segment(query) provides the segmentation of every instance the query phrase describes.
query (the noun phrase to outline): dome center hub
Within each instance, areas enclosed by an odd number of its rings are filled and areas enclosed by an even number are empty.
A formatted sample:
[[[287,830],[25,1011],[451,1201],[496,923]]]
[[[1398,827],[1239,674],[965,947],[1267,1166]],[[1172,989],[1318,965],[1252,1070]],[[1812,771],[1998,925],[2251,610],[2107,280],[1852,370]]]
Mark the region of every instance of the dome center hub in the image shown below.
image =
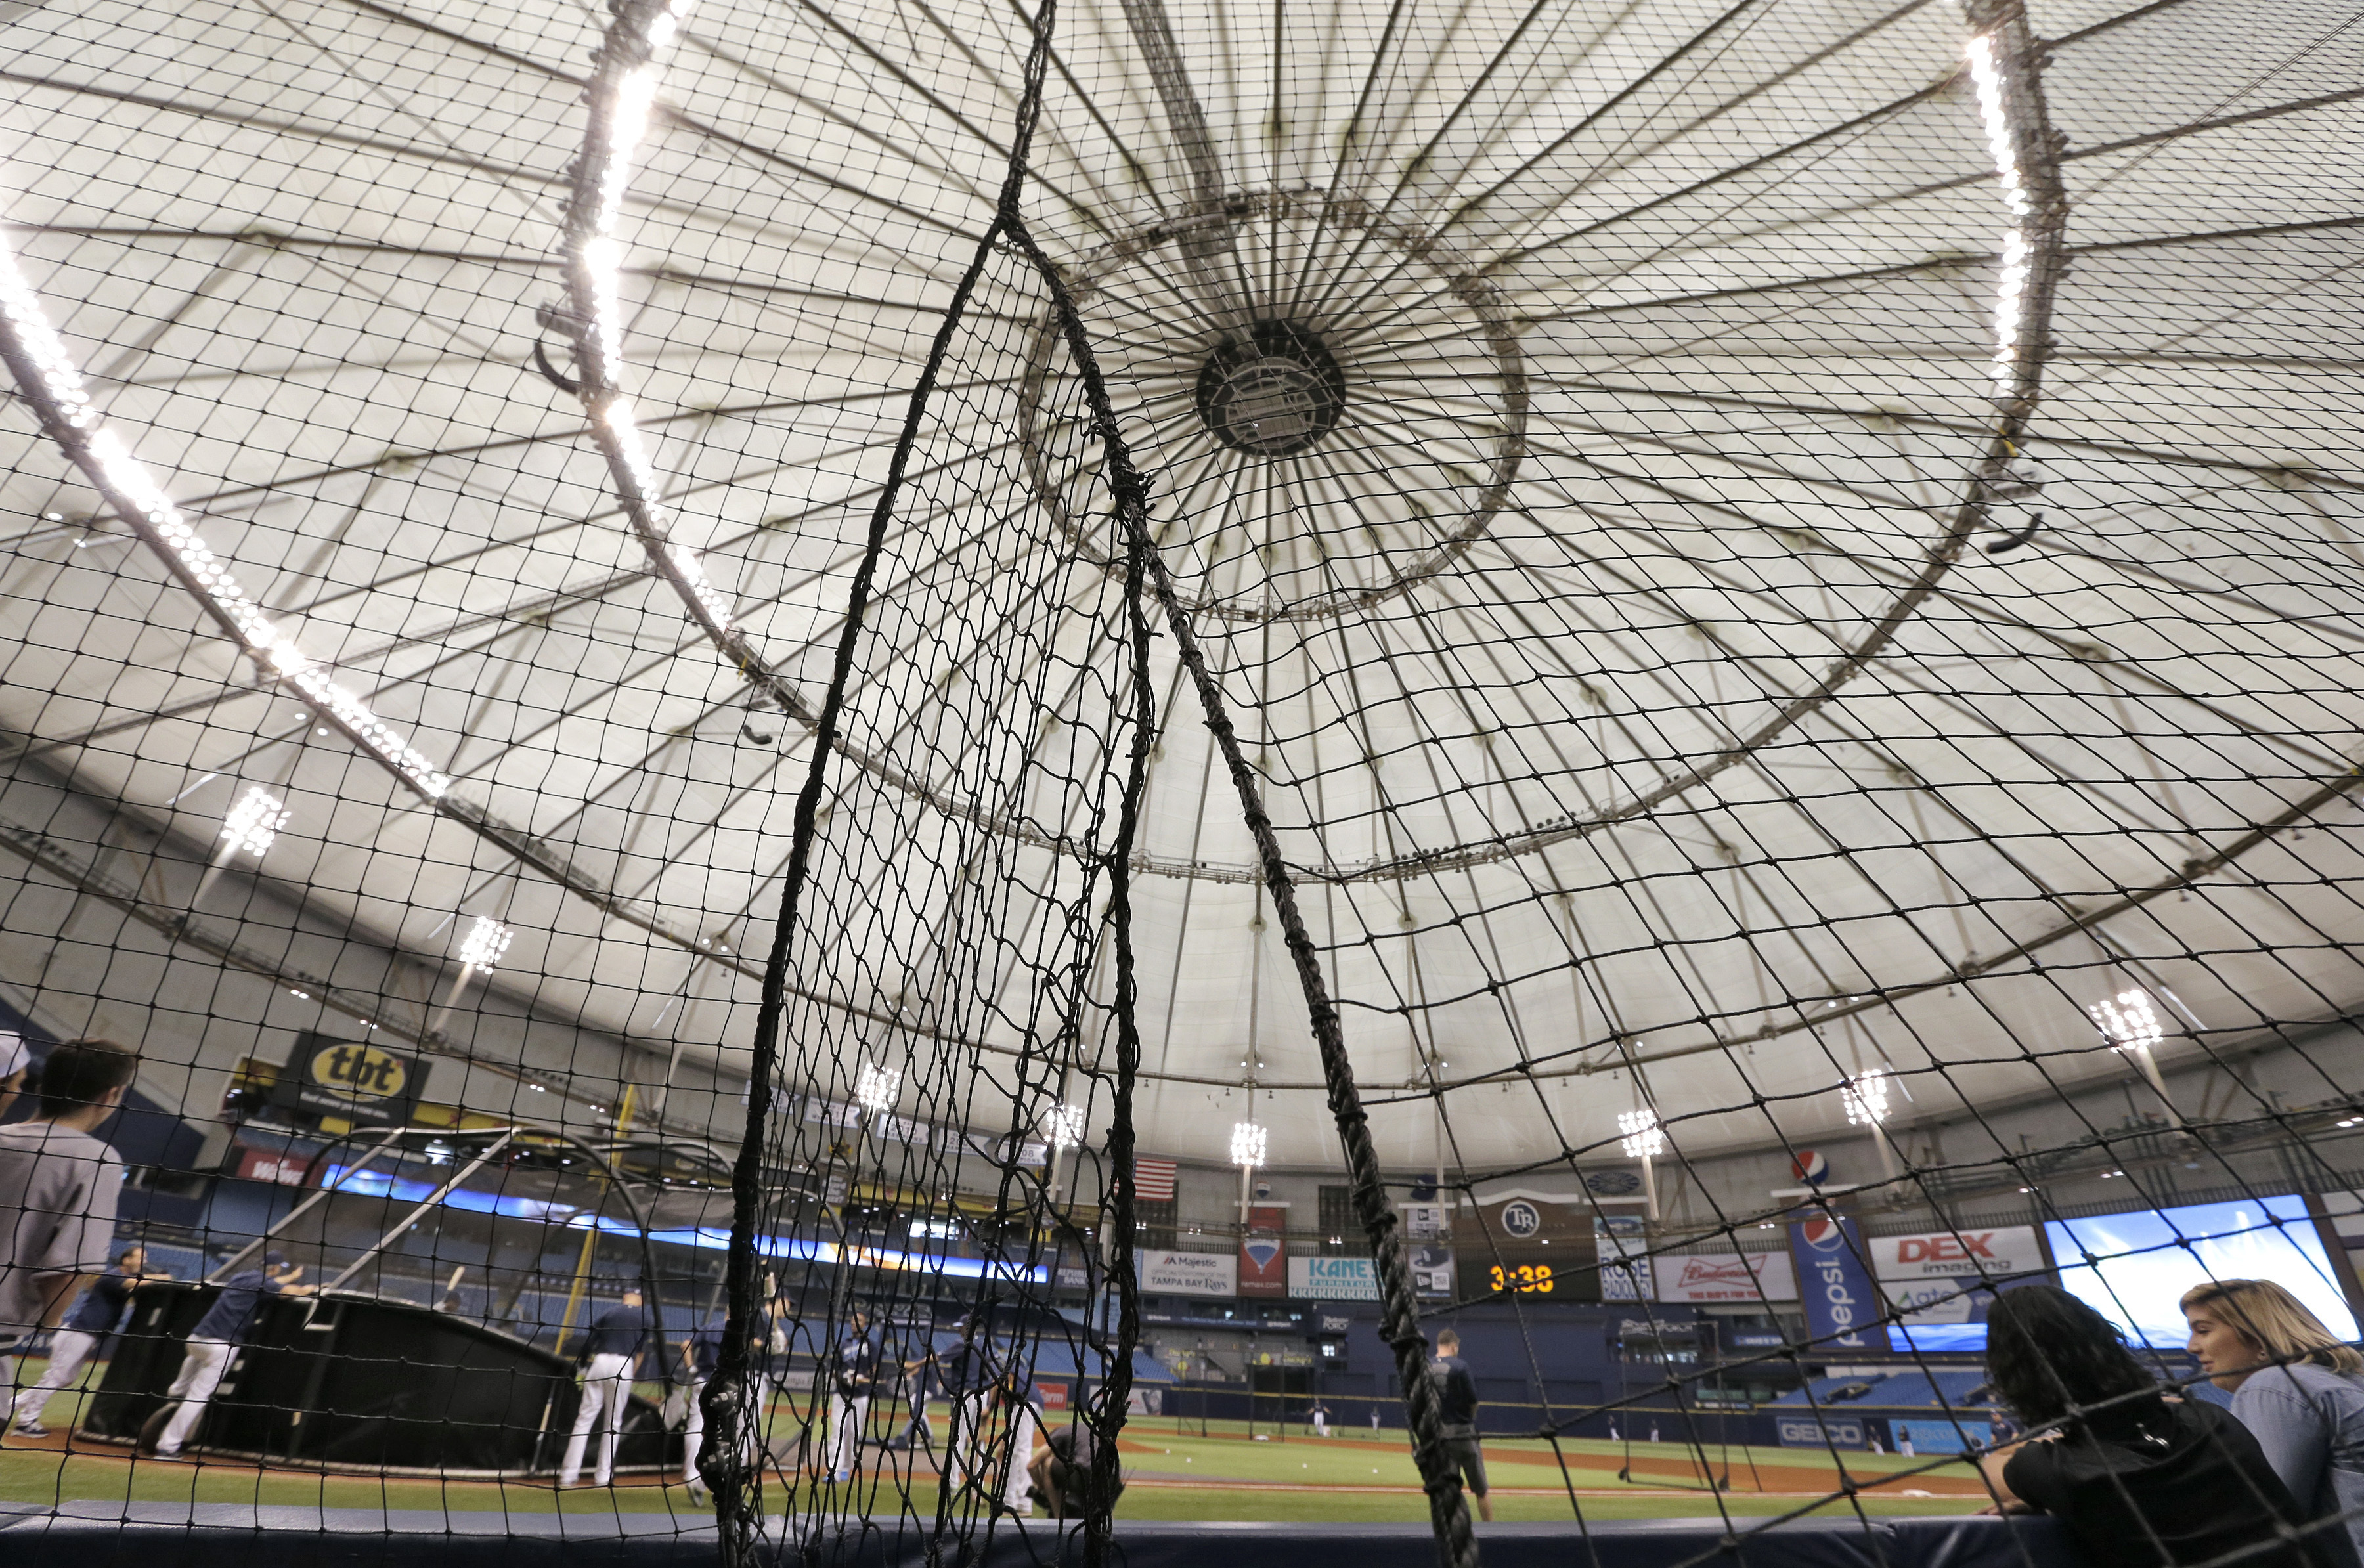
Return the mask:
[[[1208,431],[1227,447],[1262,456],[1280,457],[1310,450],[1336,427],[1345,401],[1345,378],[1337,361],[1315,334],[1294,321],[1264,320],[1221,342],[1204,362],[1197,381],[1196,403]]]

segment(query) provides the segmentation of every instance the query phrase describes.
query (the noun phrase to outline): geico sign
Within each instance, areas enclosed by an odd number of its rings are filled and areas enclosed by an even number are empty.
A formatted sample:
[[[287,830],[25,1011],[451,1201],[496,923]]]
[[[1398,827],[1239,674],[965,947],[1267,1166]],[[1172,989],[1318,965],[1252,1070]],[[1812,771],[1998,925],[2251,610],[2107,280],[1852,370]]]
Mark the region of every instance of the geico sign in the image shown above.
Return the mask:
[[[1783,1418],[1777,1420],[1778,1440],[1784,1446],[1818,1447],[1826,1444],[1841,1447],[1861,1447],[1865,1440],[1860,1421],[1838,1420],[1824,1422]]]

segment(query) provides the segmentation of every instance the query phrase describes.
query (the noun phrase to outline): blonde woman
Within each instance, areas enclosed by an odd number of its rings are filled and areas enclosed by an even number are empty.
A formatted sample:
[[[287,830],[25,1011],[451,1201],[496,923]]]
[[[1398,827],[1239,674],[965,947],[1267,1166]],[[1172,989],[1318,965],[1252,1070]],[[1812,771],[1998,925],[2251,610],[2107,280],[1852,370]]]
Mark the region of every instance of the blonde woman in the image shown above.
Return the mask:
[[[2276,1473],[2313,1519],[2345,1515],[2343,1532],[2325,1532],[2324,1557],[2338,1564],[2364,1562],[2364,1355],[2337,1338],[2286,1288],[2269,1281],[2238,1279],[2207,1283],[2186,1293],[2180,1300],[2191,1331],[2188,1347],[2215,1385],[2234,1394],[2233,1412],[2256,1438]]]

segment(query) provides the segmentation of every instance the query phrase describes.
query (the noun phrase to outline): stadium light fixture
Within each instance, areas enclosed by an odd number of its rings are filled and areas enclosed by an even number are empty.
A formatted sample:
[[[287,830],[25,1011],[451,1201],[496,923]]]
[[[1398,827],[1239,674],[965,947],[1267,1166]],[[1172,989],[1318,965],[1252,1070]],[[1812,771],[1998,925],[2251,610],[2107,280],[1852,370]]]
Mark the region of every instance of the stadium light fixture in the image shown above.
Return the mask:
[[[1883,1069],[1875,1068],[1859,1073],[1842,1084],[1841,1095],[1847,1120],[1850,1125],[1878,1128],[1885,1122],[1890,1111],[1890,1093],[1889,1073]]]
[[[457,955],[464,970],[490,972],[507,953],[514,936],[515,931],[491,917],[481,916],[475,918],[461,946]]]
[[[2155,1055],[2165,1037],[2164,1022],[2148,991],[2137,986],[2129,988],[2090,1005],[2088,1012],[2112,1050],[2129,1059],[2166,1107],[2169,1118],[2180,1128],[2183,1120],[2169,1096]]]
[[[2035,215],[2035,206],[2016,157],[2004,76],[1998,55],[1997,39],[1990,34],[1972,38],[1967,47],[1968,61],[1983,123],[2006,205],[2014,223],[2002,238],[1995,311],[1996,347],[1992,373],[2007,392],[2023,346],[2027,288],[2032,277],[2034,248],[2027,231],[2027,220]]]
[[[2088,1011],[2113,1051],[2147,1056],[2163,1040],[2164,1025],[2148,993],[2137,986],[2091,1004]]]
[[[247,852],[260,862],[292,815],[284,801],[261,786],[252,786],[226,814],[215,852],[190,901],[191,910],[198,906],[237,853]]]
[[[898,1100],[903,1075],[901,1070],[880,1067],[865,1062],[859,1068],[854,1094],[855,1100],[864,1109],[874,1114],[884,1114],[891,1110]]]
[[[463,995],[470,978],[476,973],[492,971],[505,955],[515,935],[513,929],[488,916],[477,916],[463,940],[456,955],[461,965],[444,1002],[429,1018],[424,1033],[433,1035]],[[538,1090],[541,1085],[528,1085]]]
[[[619,237],[622,203],[654,110],[660,70],[655,59],[671,46],[693,0],[670,0],[648,12],[636,37],[629,24],[609,39],[625,69],[592,89],[595,133],[586,147],[568,228],[578,309],[584,310],[580,391],[619,480],[619,497],[660,574],[671,580],[714,637],[730,639],[733,630],[730,600],[708,577],[697,552],[670,539],[672,516],[660,499],[662,484],[630,400],[622,388],[624,337],[632,313],[623,298],[624,241]]]
[[[1230,1149],[1232,1162],[1242,1167],[1243,1171],[1260,1168],[1266,1163],[1268,1147],[1268,1131],[1263,1125],[1249,1121],[1236,1122],[1232,1131]]]
[[[1622,1149],[1627,1157],[1645,1161],[1652,1159],[1664,1151],[1666,1136],[1655,1111],[1645,1107],[1619,1113],[1618,1121]]]
[[[227,846],[226,853],[246,852],[260,861],[293,816],[284,800],[260,786],[252,786],[226,816],[220,836]]]
[[[1045,1111],[1042,1123],[1043,1135],[1053,1149],[1062,1151],[1081,1145],[1085,1138],[1086,1116],[1082,1106],[1062,1102],[1052,1106]]]

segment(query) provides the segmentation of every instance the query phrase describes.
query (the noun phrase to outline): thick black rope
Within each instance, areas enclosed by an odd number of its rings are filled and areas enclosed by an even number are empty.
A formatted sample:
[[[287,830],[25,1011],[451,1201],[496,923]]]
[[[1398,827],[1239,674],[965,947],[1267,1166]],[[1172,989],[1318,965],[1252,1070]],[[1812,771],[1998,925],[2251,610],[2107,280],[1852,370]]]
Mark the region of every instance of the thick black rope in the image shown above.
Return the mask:
[[[1443,1568],[1476,1568],[1478,1552],[1457,1469],[1444,1450],[1438,1390],[1428,1376],[1429,1358],[1396,1215],[1387,1194],[1338,1017],[1320,967],[1320,958],[1297,904],[1294,883],[1231,720],[1225,700],[1203,657],[1162,557],[1149,542],[1146,487],[1120,431],[1098,362],[1064,280],[1019,221],[1009,221],[1008,239],[1031,261],[1050,292],[1063,335],[1084,387],[1093,432],[1103,447],[1118,519],[1126,535],[1128,574],[1145,569],[1235,788],[1299,980],[1324,1072],[1329,1104],[1345,1154],[1357,1217],[1372,1247],[1382,1299],[1382,1335],[1393,1352],[1405,1395],[1415,1460],[1427,1495]],[[1038,17],[1037,49],[1043,48],[1054,0],[1046,0]]]
[[[722,1516],[726,1563],[750,1562],[753,1534],[736,1422],[743,1406],[745,1325],[755,1313],[753,1227],[790,938],[809,865],[819,803],[877,562],[921,423],[951,342],[995,247],[1005,240],[1025,256],[1044,284],[1090,410],[1126,550],[1126,591],[1136,715],[1117,847],[1112,852],[1111,917],[1118,960],[1119,1086],[1109,1150],[1116,1184],[1111,1217],[1121,1317],[1095,1415],[1095,1484],[1086,1522],[1087,1561],[1098,1568],[1110,1544],[1117,1437],[1123,1422],[1139,1317],[1130,1248],[1133,1206],[1132,1086],[1138,1062],[1127,857],[1138,818],[1154,721],[1147,670],[1148,625],[1140,602],[1143,579],[1152,584],[1237,793],[1301,984],[1351,1181],[1355,1208],[1375,1257],[1383,1305],[1382,1333],[1395,1356],[1444,1568],[1475,1568],[1478,1554],[1458,1473],[1443,1446],[1441,1412],[1399,1229],[1317,951],[1298,906],[1293,881],[1217,684],[1209,670],[1164,562],[1149,540],[1147,488],[1123,439],[1096,358],[1062,275],[1028,233],[1020,206],[1055,17],[1055,0],[1044,0],[1035,15],[1013,150],[996,213],[947,309],[909,404],[848,598],[847,613],[816,731],[814,759],[798,798],[792,847],[755,1034],[747,1135],[735,1169],[730,1329],[707,1409],[718,1430],[714,1458],[703,1462]],[[948,1496],[939,1490],[940,1538]]]

